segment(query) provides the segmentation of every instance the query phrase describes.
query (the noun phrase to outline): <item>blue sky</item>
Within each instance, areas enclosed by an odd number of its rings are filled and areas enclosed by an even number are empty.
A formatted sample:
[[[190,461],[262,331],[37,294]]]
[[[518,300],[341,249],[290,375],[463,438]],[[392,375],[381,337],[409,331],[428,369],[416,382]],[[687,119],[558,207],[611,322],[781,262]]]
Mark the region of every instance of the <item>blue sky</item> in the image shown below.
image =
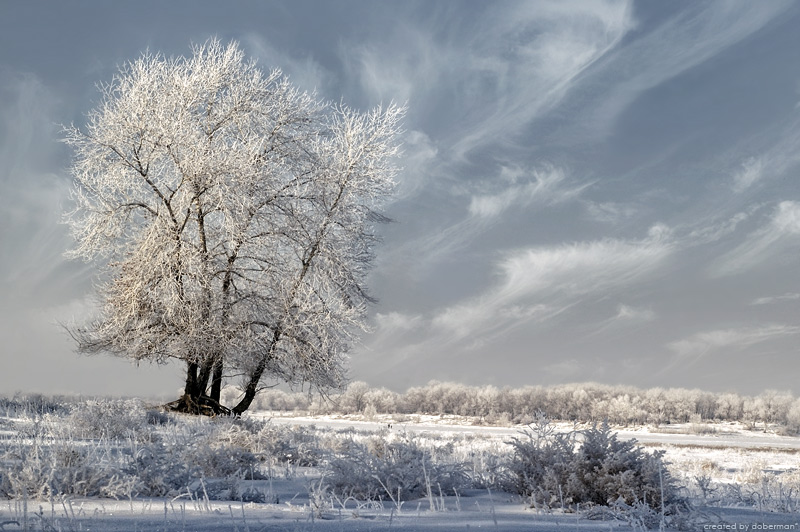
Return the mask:
[[[80,358],[56,323],[85,316],[92,288],[92,267],[62,257],[71,244],[60,216],[68,206],[70,152],[60,141],[59,124],[80,123],[99,98],[95,85],[110,80],[118,66],[148,49],[170,55],[188,55],[190,45],[215,37],[236,41],[266,69],[279,66],[300,87],[362,109],[393,100],[408,103],[402,174],[387,214],[396,221],[379,229],[384,238],[370,284],[379,303],[370,310],[371,331],[352,352],[351,377],[398,390],[433,379],[508,386],[585,381],[756,392],[769,388],[800,391],[800,186],[800,3],[770,2],[353,2],[46,2],[8,0],[0,4],[0,348],[3,359],[0,392],[173,393],[181,386],[180,367],[136,367],[109,357]]]

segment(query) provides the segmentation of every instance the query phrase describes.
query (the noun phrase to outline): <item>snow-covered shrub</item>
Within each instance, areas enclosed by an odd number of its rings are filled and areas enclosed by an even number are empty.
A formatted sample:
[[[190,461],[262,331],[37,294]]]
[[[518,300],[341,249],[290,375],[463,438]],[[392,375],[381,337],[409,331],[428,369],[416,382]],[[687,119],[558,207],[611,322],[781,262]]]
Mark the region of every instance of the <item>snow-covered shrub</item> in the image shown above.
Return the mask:
[[[262,476],[257,472],[259,461],[253,453],[241,447],[223,444],[214,446],[202,445],[194,446],[186,451],[181,457],[181,461],[194,464],[205,478],[216,477],[220,478],[237,477],[251,479]]]
[[[508,476],[505,483],[506,489],[530,497],[534,505],[548,507],[558,506],[566,508],[577,504],[608,505],[620,503],[632,507],[642,503],[657,511],[676,511],[685,502],[678,496],[678,488],[662,461],[663,451],[648,453],[636,445],[636,440],[621,440],[605,425],[576,433],[562,434],[556,433],[541,418],[535,426],[510,442],[514,452],[508,464]],[[577,445],[578,434],[582,442]]]
[[[450,493],[469,484],[464,463],[446,461],[445,451],[424,448],[411,438],[389,442],[382,438],[372,438],[363,443],[349,440],[343,450],[331,459],[326,467],[325,478],[332,492],[343,497],[353,497],[363,500],[393,500],[397,502],[440,493]]]
[[[678,488],[663,463],[663,451],[648,453],[638,446],[636,440],[619,440],[606,424],[583,431],[583,441],[574,458],[570,478],[570,493],[576,502],[589,502],[597,504],[607,504],[612,501],[622,500],[629,506],[641,501],[655,509],[679,503]]]
[[[468,464],[470,468],[468,472],[472,486],[475,488],[495,488],[501,484],[504,473],[505,464],[508,460],[505,449],[500,449],[494,446],[489,449],[474,450],[469,453],[469,460]]]
[[[147,415],[141,400],[92,400],[76,405],[68,419],[68,423],[83,438],[106,438],[115,439],[124,438],[142,432],[148,432],[147,425]]]
[[[228,445],[237,447],[248,450],[253,450],[257,444],[257,435],[264,425],[263,422],[255,420],[230,417],[217,417],[207,426],[205,432],[200,437],[205,440],[210,445],[217,446]]]
[[[51,414],[60,414],[69,411],[70,403],[76,402],[76,399],[62,396],[47,396],[35,393],[33,394],[16,394],[10,402],[16,406],[17,414],[29,416]]]
[[[711,483],[716,496],[716,504],[730,506],[744,506],[753,508],[762,512],[795,513],[800,512],[800,474],[796,472],[789,472],[778,475],[762,473],[759,480],[751,483],[731,483],[727,482]]]
[[[521,436],[513,438],[508,442],[514,450],[507,465],[508,472],[501,485],[504,489],[531,498],[533,504],[547,507],[582,501],[574,501],[568,488],[571,481],[570,474],[574,463],[575,455],[574,449],[576,433],[557,433],[545,417],[540,413],[528,430],[522,431]]]
[[[125,472],[131,475],[137,480],[131,490],[133,496],[162,496],[171,495],[186,489],[191,482],[200,475],[198,469],[195,465],[190,466],[173,445],[166,445],[160,441],[143,445],[135,449],[131,460]]]
[[[316,466],[321,462],[322,452],[319,447],[319,434],[314,433],[314,429],[300,426],[278,425],[266,423],[255,436],[252,449],[254,453],[276,463],[290,464],[297,466]]]
[[[0,494],[14,498],[30,497],[35,498],[46,498],[56,495],[68,495],[114,497],[128,496],[133,482],[132,477],[124,471],[125,457],[100,446],[84,446],[62,438],[37,438],[26,444],[17,444],[3,458],[5,467],[0,480]]]

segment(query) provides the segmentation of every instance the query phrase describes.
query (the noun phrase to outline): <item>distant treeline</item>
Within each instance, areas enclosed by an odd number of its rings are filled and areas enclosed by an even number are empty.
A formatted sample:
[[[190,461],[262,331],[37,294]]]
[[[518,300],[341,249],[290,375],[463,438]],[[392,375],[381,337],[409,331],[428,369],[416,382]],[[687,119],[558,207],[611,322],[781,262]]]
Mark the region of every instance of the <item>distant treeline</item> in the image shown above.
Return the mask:
[[[713,393],[695,389],[663,388],[640,389],[635,387],[589,383],[499,389],[493,386],[470,386],[456,383],[432,381],[425,386],[413,387],[400,394],[385,388],[373,388],[363,382],[352,382],[344,392],[324,399],[301,392],[288,392],[276,389],[263,391],[257,399],[256,408],[262,410],[375,415],[380,414],[421,414],[469,416],[491,424],[531,423],[537,412],[543,412],[551,419],[564,421],[595,422],[606,420],[614,424],[624,425],[680,423],[710,421],[734,421],[754,425],[778,424],[795,431],[800,430],[800,399],[787,392],[768,390],[754,397],[732,393]],[[228,389],[225,393],[236,394],[238,390]]]

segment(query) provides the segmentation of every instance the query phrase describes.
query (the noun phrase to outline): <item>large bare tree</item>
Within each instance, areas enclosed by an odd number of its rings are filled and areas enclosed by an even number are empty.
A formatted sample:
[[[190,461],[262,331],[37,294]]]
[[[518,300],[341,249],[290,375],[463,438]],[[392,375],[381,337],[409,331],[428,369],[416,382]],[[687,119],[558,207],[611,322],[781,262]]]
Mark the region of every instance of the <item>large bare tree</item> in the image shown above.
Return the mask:
[[[223,380],[236,375],[242,380],[243,397],[232,409],[236,414],[246,410],[266,379],[308,383],[323,389],[340,385],[344,378],[343,361],[354,334],[362,326],[369,297],[363,283],[373,257],[373,224],[383,218],[376,212],[393,187],[400,124],[405,109],[394,105],[366,113],[325,103],[295,88],[277,69],[266,75],[233,43],[225,46],[213,40],[194,48],[191,58],[169,58],[148,54],[123,67],[111,83],[101,87],[102,101],[89,116],[85,129],[68,127],[65,140],[75,149],[73,198],[76,208],[66,216],[77,244],[70,255],[101,264],[97,287],[100,311],[93,321],[70,329],[82,353],[108,352],[133,359],[163,362],[177,358],[186,364],[185,394],[176,406],[185,411],[228,411],[218,403]]]

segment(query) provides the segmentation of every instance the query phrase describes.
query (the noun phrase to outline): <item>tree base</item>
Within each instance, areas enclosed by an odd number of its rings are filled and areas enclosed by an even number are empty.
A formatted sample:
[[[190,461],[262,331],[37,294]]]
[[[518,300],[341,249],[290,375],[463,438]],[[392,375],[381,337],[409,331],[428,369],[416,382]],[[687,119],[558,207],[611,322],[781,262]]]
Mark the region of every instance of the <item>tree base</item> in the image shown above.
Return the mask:
[[[220,415],[231,416],[231,410],[210,397],[205,395],[194,397],[186,394],[177,400],[163,405],[166,410],[170,411],[196,415],[216,416]]]

